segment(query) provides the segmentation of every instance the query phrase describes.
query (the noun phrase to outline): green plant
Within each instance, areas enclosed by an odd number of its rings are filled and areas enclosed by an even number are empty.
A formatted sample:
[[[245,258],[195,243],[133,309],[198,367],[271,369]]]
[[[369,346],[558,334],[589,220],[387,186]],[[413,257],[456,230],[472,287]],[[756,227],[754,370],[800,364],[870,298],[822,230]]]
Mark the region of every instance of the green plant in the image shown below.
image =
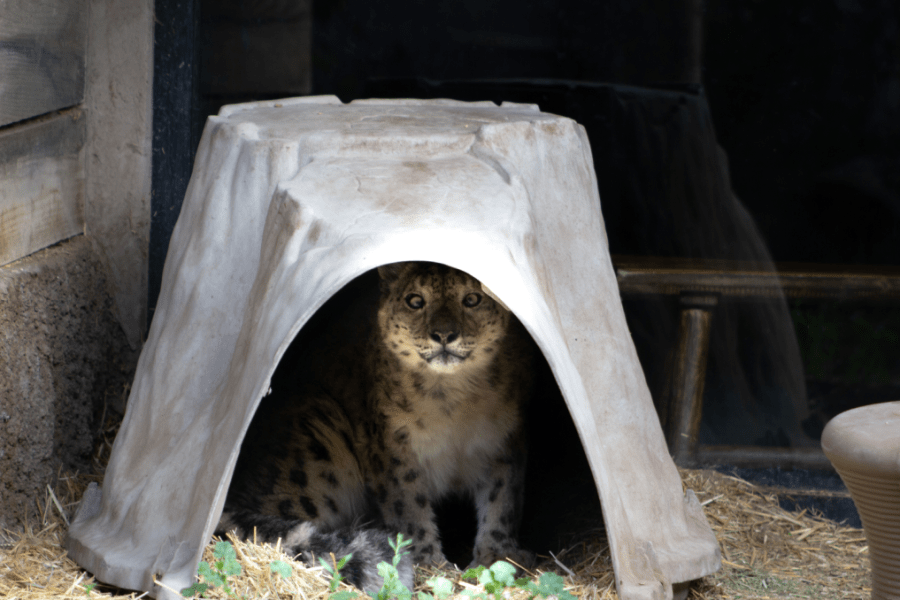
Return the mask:
[[[569,592],[564,589],[564,579],[556,573],[547,572],[541,575],[537,583],[527,579],[521,579],[516,581],[516,586],[527,591],[531,594],[530,598],[537,596],[548,598],[554,596],[561,600],[576,600]]]
[[[290,578],[292,574],[292,570],[289,564],[279,560],[270,562],[270,571],[278,574],[284,579]]]
[[[514,579],[516,570],[514,566],[504,561],[497,561],[488,568],[481,566],[469,569],[463,574],[463,578],[477,579],[487,593],[493,595],[494,600],[504,600],[503,592],[510,587],[517,587],[528,592],[532,600],[535,596],[547,597],[554,596],[560,600],[575,600],[571,594],[564,589],[564,578],[554,573],[545,573],[541,575],[537,583],[527,578]],[[481,600],[491,600],[486,594],[469,591],[464,591],[463,594]]]
[[[90,598],[90,597],[92,590],[97,586],[96,582],[95,582],[85,586],[84,589],[86,597]]]
[[[453,585],[451,581],[441,576],[435,576],[426,580],[426,585],[432,589],[433,595],[425,592],[419,592],[418,596],[420,600],[444,600],[453,594]]]
[[[399,574],[397,566],[406,552],[403,550],[413,542],[404,539],[402,534],[398,534],[396,542],[390,539],[388,540],[390,545],[394,552],[391,564],[382,562],[377,565],[379,575],[383,578],[384,583],[381,589],[376,593],[369,595],[375,600],[389,600],[396,597],[400,600],[410,600],[412,593],[400,580]]]
[[[399,573],[397,567],[405,554],[405,548],[412,544],[411,540],[404,539],[402,534],[398,534],[396,540],[389,539],[389,543],[394,552],[392,563],[382,562],[377,565],[378,571],[383,580],[383,584],[380,590],[376,592],[370,592],[369,596],[374,600],[412,600],[412,593],[400,580]],[[343,578],[340,574],[340,570],[353,555],[348,555],[337,561],[332,556],[333,566],[320,558],[320,562],[325,570],[331,575],[331,579],[329,600],[350,600],[359,596],[355,592],[347,590],[335,591]],[[418,592],[418,600],[444,600],[452,594],[453,585],[447,578],[435,576],[426,581],[426,585],[431,588],[433,595],[426,592]]]
[[[320,556],[319,561],[325,571],[331,575],[331,580],[329,586],[330,600],[349,600],[358,596],[356,593],[347,590],[341,591],[336,591],[341,582],[344,578],[340,575],[340,571],[352,557],[352,552],[338,560],[331,554],[333,566]]]
[[[467,570],[462,577],[477,579],[486,592],[463,591],[462,594],[475,600],[504,600],[504,591],[510,587],[517,587],[528,592],[530,600],[538,596],[547,598],[554,596],[559,600],[575,600],[573,596],[565,590],[563,578],[554,573],[543,573],[537,582],[526,578],[515,579],[516,567],[504,561],[498,561],[488,568],[481,566]],[[202,560],[198,568],[198,576],[202,581],[180,591],[183,597],[199,595],[207,598],[206,591],[219,586],[229,597],[238,598],[227,581],[229,577],[240,575],[242,571],[232,544],[224,541],[218,541],[212,553],[215,559],[212,565]],[[377,565],[378,571],[384,582],[380,591],[368,593],[372,600],[413,600],[413,593],[401,582],[397,567],[411,542],[398,533],[396,541],[388,539],[394,554],[391,563],[382,562]],[[329,600],[351,600],[359,596],[356,592],[348,590],[337,590],[344,578],[339,572],[353,556],[349,554],[339,559],[331,555],[332,563],[320,558],[320,564],[331,577],[329,585]],[[435,576],[425,581],[432,593],[421,591],[416,595],[417,600],[445,600],[453,594],[453,583],[445,577]],[[290,577],[292,573],[290,565],[277,559],[270,564],[270,570],[284,578]],[[96,583],[85,587],[88,596]]]
[[[242,574],[242,568],[237,560],[233,546],[228,541],[218,541],[214,548],[213,555],[217,560],[211,565],[205,561],[201,561],[198,568],[198,575],[204,582],[198,582],[180,591],[183,597],[190,597],[198,594],[205,597],[208,590],[214,587],[221,587],[229,597],[237,597],[228,584],[228,577]]]
[[[466,589],[461,594],[475,600],[504,600],[504,592],[511,587],[517,587],[529,593],[529,600],[538,596],[546,598],[553,596],[560,600],[575,600],[574,596],[564,589],[564,578],[554,573],[543,573],[536,582],[526,578],[515,579],[516,568],[510,562],[498,561],[488,568],[481,566],[469,569],[461,577],[475,579],[484,587],[485,592],[476,592]],[[392,563],[382,562],[378,565],[378,573],[384,580],[384,584],[378,592],[368,594],[373,600],[412,600],[412,592],[400,581],[397,566],[405,553],[404,549],[411,544],[411,540],[406,540],[399,533],[396,542],[388,540],[394,552]],[[453,594],[453,585],[451,581],[441,576],[434,576],[426,581],[426,585],[433,590],[431,594],[421,591],[417,594],[417,600],[444,600]],[[323,566],[332,576],[332,583],[330,600],[350,600],[357,597],[356,593],[349,591],[334,592],[341,579],[339,571],[346,563],[350,554],[334,564],[334,568],[325,561],[321,561]]]
[[[488,568],[480,566],[466,570],[461,577],[468,579],[477,579],[488,594],[492,594],[496,600],[502,600],[502,594],[505,589],[515,584],[515,574],[516,570],[514,566],[504,561],[497,561]],[[488,598],[483,594],[477,594],[470,591],[467,595],[479,598]]]

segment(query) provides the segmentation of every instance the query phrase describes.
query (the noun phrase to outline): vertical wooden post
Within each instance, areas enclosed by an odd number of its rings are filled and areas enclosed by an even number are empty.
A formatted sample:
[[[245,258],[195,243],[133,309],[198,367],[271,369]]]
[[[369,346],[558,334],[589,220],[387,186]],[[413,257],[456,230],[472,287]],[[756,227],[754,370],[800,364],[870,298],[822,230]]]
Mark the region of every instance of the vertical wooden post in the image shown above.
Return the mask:
[[[709,337],[713,310],[718,302],[718,296],[706,294],[686,294],[681,297],[682,308],[678,343],[670,382],[671,398],[669,404],[667,424],[667,436],[670,450],[676,463],[683,466],[689,465],[694,460],[702,414],[702,404],[709,345]]]

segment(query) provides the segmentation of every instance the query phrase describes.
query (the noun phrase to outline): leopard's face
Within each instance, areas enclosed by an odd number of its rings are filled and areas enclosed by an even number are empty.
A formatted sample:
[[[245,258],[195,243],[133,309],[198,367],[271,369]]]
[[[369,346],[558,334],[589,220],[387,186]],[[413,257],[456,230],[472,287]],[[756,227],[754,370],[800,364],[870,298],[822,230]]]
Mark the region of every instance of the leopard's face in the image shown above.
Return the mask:
[[[382,280],[382,294],[378,314],[378,323],[385,346],[410,368],[426,369],[439,373],[450,373],[487,365],[499,351],[509,325],[510,313],[485,293],[479,281],[461,271],[435,263],[408,262],[391,264],[378,269]]]

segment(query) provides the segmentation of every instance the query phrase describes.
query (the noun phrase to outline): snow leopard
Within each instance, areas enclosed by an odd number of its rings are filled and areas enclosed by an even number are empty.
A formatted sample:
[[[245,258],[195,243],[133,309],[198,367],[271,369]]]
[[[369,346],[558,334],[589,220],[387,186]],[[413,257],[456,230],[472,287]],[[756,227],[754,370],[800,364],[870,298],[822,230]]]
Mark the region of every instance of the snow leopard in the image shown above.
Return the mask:
[[[235,530],[238,535],[272,543],[280,538],[284,550],[308,562],[318,557],[353,555],[342,571],[347,581],[368,592],[382,587],[376,564],[394,556],[388,541],[399,533],[413,542],[398,568],[403,583],[412,590],[413,563],[442,565],[446,561],[435,516],[435,506],[450,495],[461,495],[473,501],[477,523],[470,567],[508,558],[527,568],[534,555],[518,545],[517,534],[522,512],[526,455],[524,415],[530,392],[536,347],[518,319],[474,278],[463,271],[438,263],[404,262],[378,267],[380,294],[360,327],[348,327],[313,339],[326,340],[301,350],[304,377],[281,390],[282,399],[258,410],[238,458],[218,531]]]

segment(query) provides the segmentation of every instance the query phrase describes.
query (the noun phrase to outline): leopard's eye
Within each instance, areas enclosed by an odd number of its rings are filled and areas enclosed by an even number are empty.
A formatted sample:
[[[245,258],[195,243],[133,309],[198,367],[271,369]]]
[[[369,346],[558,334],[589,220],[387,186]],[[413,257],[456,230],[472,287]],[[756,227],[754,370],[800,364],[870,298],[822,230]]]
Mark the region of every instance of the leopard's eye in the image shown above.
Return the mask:
[[[419,294],[411,293],[406,296],[405,299],[406,304],[411,308],[417,310],[423,308],[425,305],[425,301],[423,297]]]
[[[463,302],[464,306],[471,308],[476,306],[481,303],[482,297],[480,294],[474,293],[469,293],[464,297]]]

